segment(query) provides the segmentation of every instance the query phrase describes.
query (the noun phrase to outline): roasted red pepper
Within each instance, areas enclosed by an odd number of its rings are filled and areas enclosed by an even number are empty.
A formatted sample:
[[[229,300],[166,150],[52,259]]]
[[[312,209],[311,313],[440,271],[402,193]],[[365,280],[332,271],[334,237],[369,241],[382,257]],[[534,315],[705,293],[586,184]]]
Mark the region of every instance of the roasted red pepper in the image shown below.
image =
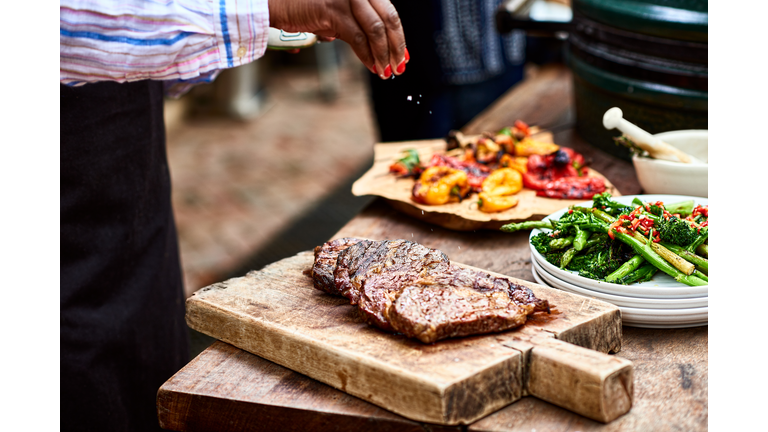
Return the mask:
[[[546,156],[538,155],[531,155],[528,159],[527,172],[523,174],[524,187],[537,190],[537,195],[554,198],[569,199],[587,199],[605,190],[605,184],[602,179],[585,177],[588,172],[582,155],[569,148],[563,147],[554,153]]]
[[[536,192],[537,196],[552,198],[567,199],[590,199],[596,194],[601,193],[605,191],[605,184],[603,179],[594,177],[561,177],[546,184],[544,188]]]
[[[514,124],[515,127],[522,132],[525,136],[529,136],[530,134],[530,129],[528,125],[524,122],[520,120],[516,120]]]
[[[538,155],[529,155],[527,167],[528,172],[524,174],[523,178],[525,187],[536,190],[543,190],[550,181],[565,177],[578,177],[587,175],[587,170],[584,166],[584,159],[582,155],[569,148],[563,147],[554,153],[546,156]]]

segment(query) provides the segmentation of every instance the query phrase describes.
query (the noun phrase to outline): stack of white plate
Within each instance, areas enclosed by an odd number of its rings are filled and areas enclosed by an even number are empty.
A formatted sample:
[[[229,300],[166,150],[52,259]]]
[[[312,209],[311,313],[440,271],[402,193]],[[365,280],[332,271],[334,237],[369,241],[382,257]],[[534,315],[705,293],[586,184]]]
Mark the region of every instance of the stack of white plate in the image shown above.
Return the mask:
[[[598,281],[580,276],[575,272],[560,269],[548,262],[531,246],[532,273],[538,283],[569,292],[612,303],[621,309],[623,324],[636,327],[655,328],[675,328],[703,326],[708,324],[708,286],[693,287],[682,284],[660,271],[648,282],[623,285]],[[703,198],[673,195],[638,195],[643,201],[650,202],[659,201],[671,203],[692,199],[698,204],[708,204],[707,199]],[[621,196],[613,199],[626,204],[630,204],[634,196]],[[547,219],[558,219],[568,209],[564,209],[547,217]],[[542,231],[532,230],[531,238]],[[591,201],[580,205],[591,208]]]

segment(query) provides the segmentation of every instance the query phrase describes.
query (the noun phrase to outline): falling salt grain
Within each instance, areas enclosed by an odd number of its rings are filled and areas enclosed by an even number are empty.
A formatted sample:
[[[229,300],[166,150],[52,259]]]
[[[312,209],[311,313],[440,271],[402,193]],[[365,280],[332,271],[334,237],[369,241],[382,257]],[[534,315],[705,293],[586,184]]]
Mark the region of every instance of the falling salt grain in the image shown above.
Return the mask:
[[[417,104],[420,104],[419,100],[418,102],[417,100]]]
[[[430,109],[429,114],[432,114],[432,111]]]
[[[410,101],[412,100],[412,96],[408,95],[410,96],[407,96],[407,100]]]
[[[454,362],[459,362],[459,359],[458,358],[454,358]]]

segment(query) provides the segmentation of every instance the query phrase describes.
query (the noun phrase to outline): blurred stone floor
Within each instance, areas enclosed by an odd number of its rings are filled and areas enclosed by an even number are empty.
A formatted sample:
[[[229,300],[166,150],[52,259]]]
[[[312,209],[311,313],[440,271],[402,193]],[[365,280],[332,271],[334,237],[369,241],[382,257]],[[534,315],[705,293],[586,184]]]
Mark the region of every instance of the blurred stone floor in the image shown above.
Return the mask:
[[[213,84],[200,87],[178,101],[168,101],[166,107],[168,153],[173,186],[173,199],[187,296],[207,285],[247,272],[326,240],[371,199],[353,197],[350,191],[351,183],[371,165],[376,131],[368,99],[365,70],[344,45],[337,48],[339,86],[335,99],[322,92],[313,49],[286,60],[287,53],[268,53],[260,62],[258,74],[266,94],[266,109],[255,118],[245,121],[222,115],[213,96],[222,92],[216,85],[228,82],[224,74]]]

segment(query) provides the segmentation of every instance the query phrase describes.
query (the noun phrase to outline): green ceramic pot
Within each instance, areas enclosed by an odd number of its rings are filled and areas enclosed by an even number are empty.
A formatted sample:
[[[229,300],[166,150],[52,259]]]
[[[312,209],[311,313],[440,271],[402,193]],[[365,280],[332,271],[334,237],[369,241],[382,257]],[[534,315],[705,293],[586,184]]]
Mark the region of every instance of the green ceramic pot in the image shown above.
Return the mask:
[[[572,7],[587,16],[596,21],[619,28],[643,34],[676,40],[707,42],[708,30],[708,11],[707,0],[572,0]]]
[[[631,1],[627,0],[574,0],[572,4],[574,13],[574,22],[571,29],[570,47],[567,61],[573,73],[577,131],[590,144],[622,159],[631,160],[629,152],[615,144],[613,138],[621,134],[617,131],[607,131],[602,124],[603,113],[615,105],[623,110],[625,118],[652,133],[689,129],[707,129],[707,16],[706,1],[662,0]]]
[[[653,134],[669,131],[691,129],[707,129],[707,113],[708,99],[706,91],[684,89],[628,78],[598,69],[575,57],[569,57],[569,63],[573,72],[576,116],[576,127],[579,134],[592,145],[622,159],[631,160],[631,156],[625,148],[616,145],[613,139],[621,134],[615,130],[608,131],[603,127],[602,118],[605,112],[612,107],[617,106],[621,108],[626,119]]]

